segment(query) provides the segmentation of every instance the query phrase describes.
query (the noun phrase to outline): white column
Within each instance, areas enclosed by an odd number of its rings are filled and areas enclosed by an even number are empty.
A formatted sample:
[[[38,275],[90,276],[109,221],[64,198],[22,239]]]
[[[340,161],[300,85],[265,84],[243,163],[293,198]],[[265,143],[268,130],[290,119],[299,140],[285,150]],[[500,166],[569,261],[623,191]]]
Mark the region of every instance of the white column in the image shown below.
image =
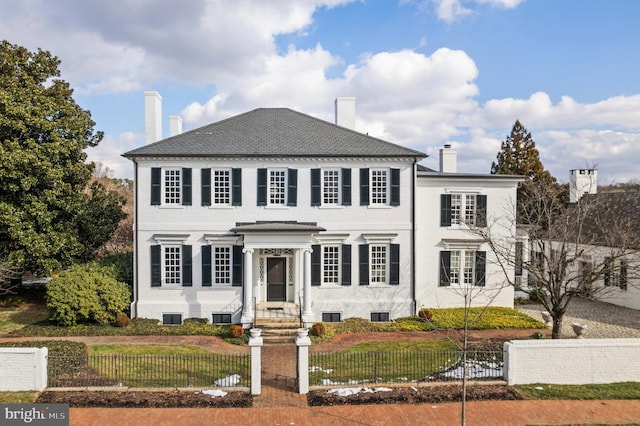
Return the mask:
[[[303,249],[304,267],[304,274],[303,285],[304,289],[303,308],[303,320],[305,323],[309,323],[313,321],[313,313],[311,307],[311,257],[312,249]]]
[[[252,269],[253,261],[253,256],[254,249],[243,249],[244,259],[244,303],[241,321],[243,325],[246,329],[252,324],[254,319],[253,300],[253,284],[254,282]]]
[[[303,328],[297,330],[297,336],[295,341],[297,346],[298,354],[298,378],[299,394],[307,394],[309,391],[309,346],[311,345],[311,341],[308,335],[308,330]]]
[[[250,329],[250,336],[248,344],[251,348],[251,395],[261,395],[261,348],[263,345],[263,339],[261,336],[261,329]]]

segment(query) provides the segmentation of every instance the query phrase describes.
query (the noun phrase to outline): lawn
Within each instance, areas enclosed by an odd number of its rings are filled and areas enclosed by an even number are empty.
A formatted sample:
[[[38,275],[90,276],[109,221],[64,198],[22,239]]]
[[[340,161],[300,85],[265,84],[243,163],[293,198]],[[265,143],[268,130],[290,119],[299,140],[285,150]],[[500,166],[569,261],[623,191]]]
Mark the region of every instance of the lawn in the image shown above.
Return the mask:
[[[631,399],[640,399],[640,382],[619,382],[621,383],[605,384],[569,385],[541,384],[521,385],[514,386],[526,399],[543,400],[557,400],[561,399],[570,400]]]
[[[42,303],[26,303],[16,306],[0,307],[0,335],[14,332],[34,323],[42,322],[47,320],[49,316],[46,306]]]

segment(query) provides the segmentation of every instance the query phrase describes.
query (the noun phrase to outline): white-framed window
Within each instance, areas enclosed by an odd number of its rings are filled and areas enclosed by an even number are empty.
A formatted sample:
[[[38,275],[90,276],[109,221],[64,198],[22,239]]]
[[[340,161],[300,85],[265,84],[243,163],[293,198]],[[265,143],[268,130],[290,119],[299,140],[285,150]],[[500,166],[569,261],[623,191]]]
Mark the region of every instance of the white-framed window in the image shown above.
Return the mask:
[[[341,181],[340,170],[336,169],[322,169],[322,205],[341,205]]]
[[[226,285],[231,284],[232,264],[232,254],[230,246],[212,246],[213,266],[213,284]]]
[[[322,248],[322,282],[326,284],[340,284],[340,246],[336,245],[324,245]]]
[[[230,205],[231,201],[231,171],[228,169],[214,169],[211,176],[212,192],[213,197],[212,201],[214,205]]]
[[[388,245],[384,245],[370,244],[370,279],[371,283],[388,283]]]
[[[273,169],[269,169],[269,180],[268,184],[269,204],[276,205],[286,205],[287,201],[286,199],[287,185],[287,170]]]
[[[486,252],[471,249],[459,250],[454,250],[440,251],[440,287],[461,285],[468,286],[485,286],[486,258]]]
[[[163,169],[164,173],[164,204],[181,204],[181,169]]]
[[[441,195],[441,226],[464,225],[485,227],[486,223],[487,196],[482,194],[454,192]]]
[[[181,245],[168,245],[163,247],[163,262],[164,280],[164,284],[171,285],[180,285],[182,281],[181,270]]]
[[[371,199],[371,204],[376,205],[389,205],[389,169],[371,169],[371,185],[370,189]]]
[[[604,282],[605,287],[618,287],[621,289],[626,291],[628,288],[628,265],[627,260],[623,258],[619,259],[614,259],[611,257],[605,257]]]

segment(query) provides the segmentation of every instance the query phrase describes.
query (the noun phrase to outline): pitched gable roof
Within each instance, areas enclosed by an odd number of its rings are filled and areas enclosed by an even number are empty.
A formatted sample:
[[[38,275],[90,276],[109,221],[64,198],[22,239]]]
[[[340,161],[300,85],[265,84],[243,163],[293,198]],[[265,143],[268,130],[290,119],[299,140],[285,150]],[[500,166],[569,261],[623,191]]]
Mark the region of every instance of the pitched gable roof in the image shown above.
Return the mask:
[[[286,108],[260,108],[159,141],[133,150],[123,154],[126,158],[147,157],[309,157],[404,157],[424,158],[426,154],[375,138]]]

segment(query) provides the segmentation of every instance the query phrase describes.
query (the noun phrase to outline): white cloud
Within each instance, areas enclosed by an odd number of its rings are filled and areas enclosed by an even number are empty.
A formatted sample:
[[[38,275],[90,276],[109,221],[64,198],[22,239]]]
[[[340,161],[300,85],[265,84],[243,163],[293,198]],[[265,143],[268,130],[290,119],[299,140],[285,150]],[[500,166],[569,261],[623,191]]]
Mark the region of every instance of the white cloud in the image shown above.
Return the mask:
[[[97,147],[92,147],[85,150],[87,154],[87,161],[92,162],[101,163],[111,169],[114,177],[123,177],[133,178],[133,163],[129,160],[121,156],[122,153],[129,151],[144,144],[144,135],[137,135],[131,132],[127,132],[113,136],[106,136]]]
[[[422,9],[428,9],[429,5],[433,5],[436,15],[439,19],[448,23],[452,23],[464,17],[475,13],[478,6],[486,4],[495,7],[499,7],[507,9],[511,9],[516,7],[525,0],[422,0],[418,2]],[[411,0],[405,0],[401,3],[415,3]]]

